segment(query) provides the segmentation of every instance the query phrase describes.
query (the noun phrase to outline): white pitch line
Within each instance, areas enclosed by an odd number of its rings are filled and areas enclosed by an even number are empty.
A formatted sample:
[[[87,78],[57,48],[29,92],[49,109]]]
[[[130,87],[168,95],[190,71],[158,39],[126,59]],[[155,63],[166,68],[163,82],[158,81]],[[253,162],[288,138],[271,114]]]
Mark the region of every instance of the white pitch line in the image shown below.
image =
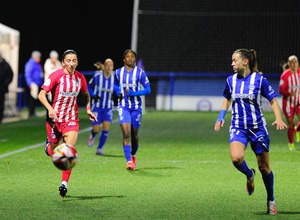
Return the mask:
[[[9,152],[10,153],[2,154],[0,155],[0,159],[6,157],[19,153],[39,147],[43,146],[45,143],[46,142],[43,142],[30,146],[23,148],[13,151]],[[91,127],[89,127],[84,129],[83,129],[78,132],[80,134],[85,132],[90,131]],[[114,121],[113,119],[113,123],[114,123],[118,120],[115,119]]]
[[[23,148],[13,151],[9,152],[5,154],[1,154],[0,157],[0,159],[5,157],[9,157],[8,156],[23,152],[29,150],[34,149],[38,147],[40,147],[46,144],[44,143],[46,142],[43,142],[30,146]],[[82,130],[81,130],[77,133],[80,133],[78,134],[83,133],[88,131],[92,128],[87,128]]]

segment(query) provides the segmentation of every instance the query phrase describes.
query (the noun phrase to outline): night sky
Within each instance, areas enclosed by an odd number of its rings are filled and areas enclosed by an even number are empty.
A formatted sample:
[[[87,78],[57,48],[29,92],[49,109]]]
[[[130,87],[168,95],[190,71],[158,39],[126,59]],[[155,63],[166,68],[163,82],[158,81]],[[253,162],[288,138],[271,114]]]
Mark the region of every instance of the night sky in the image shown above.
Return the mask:
[[[54,49],[58,51],[60,55],[67,49],[73,49],[77,52],[79,61],[78,70],[83,71],[95,70],[94,64],[97,60],[102,62],[107,58],[112,58],[115,62],[115,69],[119,67],[123,64],[122,57],[124,50],[131,47],[132,14],[133,10],[133,0],[111,0],[109,1],[97,1],[97,4],[87,3],[82,0],[80,4],[74,1],[54,1],[40,2],[40,4],[36,4],[25,2],[25,6],[17,5],[15,1],[6,2],[4,6],[1,2],[0,13],[0,23],[20,31],[19,69],[19,73],[23,73],[25,63],[29,58],[33,50],[39,50],[42,54],[42,65],[48,56],[51,50]]]

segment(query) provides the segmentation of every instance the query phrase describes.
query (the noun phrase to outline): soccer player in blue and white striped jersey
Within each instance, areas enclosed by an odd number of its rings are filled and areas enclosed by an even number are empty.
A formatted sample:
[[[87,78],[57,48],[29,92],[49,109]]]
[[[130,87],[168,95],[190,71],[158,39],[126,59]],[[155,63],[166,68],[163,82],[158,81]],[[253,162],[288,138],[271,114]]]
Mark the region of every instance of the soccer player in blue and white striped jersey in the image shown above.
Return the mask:
[[[102,131],[100,136],[98,145],[96,155],[104,155],[102,149],[106,142],[109,132],[110,126],[112,122],[113,118],[113,104],[114,72],[114,65],[113,60],[109,58],[105,60],[103,65],[94,65],[100,69],[96,71],[94,75],[90,80],[88,84],[89,93],[92,99],[92,111],[96,116],[98,120],[92,122],[92,126],[91,133],[88,140],[88,146],[91,147],[94,145],[94,141],[96,136],[100,131],[100,127],[102,124]]]
[[[224,125],[224,119],[227,111],[231,104],[232,110],[230,133],[230,151],[232,163],[239,171],[247,177],[246,188],[250,196],[254,191],[254,182],[255,170],[248,167],[244,157],[248,142],[256,156],[258,167],[261,173],[267,194],[267,213],[271,215],[277,214],[274,195],[274,176],[269,164],[269,150],[270,140],[266,125],[266,121],[262,109],[262,97],[266,98],[270,103],[275,116],[275,121],[271,124],[277,126],[278,131],[287,127],[281,117],[280,107],[276,99],[276,94],[272,87],[264,76],[258,71],[257,66],[256,54],[255,50],[239,49],[232,54],[232,66],[235,73],[227,78],[226,85],[223,92],[224,99],[220,113],[214,127],[215,131],[219,131]]]
[[[132,171],[136,169],[136,154],[139,146],[139,142],[138,133],[141,123],[142,119],[142,97],[151,93],[150,83],[146,74],[144,70],[135,65],[137,59],[136,54],[132,49],[127,49],[123,54],[123,58],[124,66],[120,68],[115,71],[115,91],[119,97],[118,104],[118,117],[121,128],[123,135],[123,147],[124,155],[127,161],[126,168],[127,170]]]

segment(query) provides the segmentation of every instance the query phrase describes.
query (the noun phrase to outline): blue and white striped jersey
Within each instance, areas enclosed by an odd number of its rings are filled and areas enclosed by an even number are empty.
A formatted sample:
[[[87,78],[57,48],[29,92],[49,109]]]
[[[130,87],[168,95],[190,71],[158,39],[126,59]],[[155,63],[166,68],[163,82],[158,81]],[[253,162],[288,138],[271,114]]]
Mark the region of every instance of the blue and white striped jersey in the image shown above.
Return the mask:
[[[114,72],[112,72],[111,76],[108,78],[106,78],[103,71],[99,71],[95,71],[94,75],[90,80],[88,84],[89,91],[92,98],[96,96],[100,99],[93,99],[92,104],[92,108],[96,107],[98,108],[105,109],[109,109],[113,108],[113,98],[114,78]]]
[[[269,102],[277,96],[277,95],[268,81],[261,73],[252,72],[245,78],[239,78],[237,73],[232,75],[227,78],[227,82],[223,92],[223,96],[227,99],[232,101],[232,111],[231,126],[236,128],[245,129],[254,129],[267,124],[266,123],[263,113],[262,104],[262,97],[265,97]]]
[[[131,110],[138,109],[142,109],[142,101],[141,96],[127,96],[126,93],[126,88],[133,90],[135,92],[142,90],[146,87],[150,85],[150,83],[146,74],[144,70],[136,66],[129,72],[128,73],[125,67],[126,66],[123,66],[115,71],[115,84],[120,88],[120,92],[123,93],[123,97],[122,101],[118,103],[119,107],[125,107]]]

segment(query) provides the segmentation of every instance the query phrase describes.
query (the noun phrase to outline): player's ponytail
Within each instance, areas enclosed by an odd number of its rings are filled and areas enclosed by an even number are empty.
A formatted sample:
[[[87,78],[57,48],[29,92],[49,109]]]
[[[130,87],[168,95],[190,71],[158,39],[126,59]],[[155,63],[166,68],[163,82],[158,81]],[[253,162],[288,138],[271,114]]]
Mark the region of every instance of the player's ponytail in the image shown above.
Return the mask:
[[[256,72],[261,74],[263,73],[259,71],[258,68],[257,60],[256,51],[254,49],[250,49],[249,51],[251,54],[251,58],[249,60],[249,67],[251,71]]]

